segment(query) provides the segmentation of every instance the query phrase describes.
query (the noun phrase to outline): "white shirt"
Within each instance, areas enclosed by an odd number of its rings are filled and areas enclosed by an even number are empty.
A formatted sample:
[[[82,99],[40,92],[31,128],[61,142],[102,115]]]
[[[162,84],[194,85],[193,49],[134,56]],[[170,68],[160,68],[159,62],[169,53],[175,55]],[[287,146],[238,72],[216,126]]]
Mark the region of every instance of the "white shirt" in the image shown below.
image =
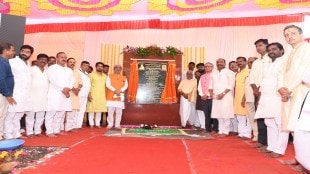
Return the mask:
[[[26,62],[21,59],[21,58],[17,56],[17,57],[10,59],[9,60],[9,61],[12,71],[14,78],[13,98],[14,98],[17,104],[15,105],[9,105],[8,112],[24,112],[31,111],[32,106],[31,105],[30,91],[31,87],[31,75],[30,66],[27,65]]]
[[[70,68],[59,66],[61,65],[55,64],[54,64],[47,69],[47,74],[50,84],[49,82],[48,99],[48,111],[71,111],[72,109],[71,102],[70,98],[66,98],[66,97],[62,92],[62,90],[66,87],[72,89],[74,82],[73,72]]]
[[[266,63],[263,70],[263,76],[260,88],[261,94],[261,95],[257,110],[254,118],[280,118],[281,116],[281,97],[277,90],[277,79],[281,68],[283,63],[283,58],[277,58],[274,62]]]
[[[250,74],[250,84],[255,84],[258,88],[260,85],[262,80],[263,74],[264,65],[271,62],[271,60],[268,56],[267,54],[265,55],[264,55],[262,59],[255,60],[252,65],[252,68]]]
[[[47,111],[47,98],[49,83],[49,81],[45,70],[42,72],[39,67],[35,66],[31,67],[31,92],[32,110],[33,112],[46,111]]]
[[[234,114],[233,101],[233,94],[232,92],[234,88],[235,84],[235,73],[229,69],[225,68],[220,71],[217,70],[212,73],[209,86],[209,89],[213,89],[214,97],[215,97],[225,91],[225,89],[230,89],[230,91],[220,100],[213,98],[211,118],[233,118]]]
[[[80,88],[79,96],[87,97],[89,93],[91,86],[90,78],[89,77],[87,73],[86,72],[82,72],[82,71],[80,68],[79,72],[81,76],[83,85],[81,89]]]

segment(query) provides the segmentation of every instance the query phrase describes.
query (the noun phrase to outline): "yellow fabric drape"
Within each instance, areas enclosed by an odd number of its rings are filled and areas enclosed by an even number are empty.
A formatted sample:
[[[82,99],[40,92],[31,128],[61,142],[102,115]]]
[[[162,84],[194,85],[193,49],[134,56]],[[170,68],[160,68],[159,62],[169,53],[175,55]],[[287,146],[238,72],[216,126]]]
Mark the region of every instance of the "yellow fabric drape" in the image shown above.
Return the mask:
[[[137,60],[133,60],[130,65],[130,75],[129,79],[128,94],[128,102],[132,102],[134,103],[136,102],[136,98],[138,86],[139,78],[138,67]]]
[[[162,103],[175,103],[177,102],[176,91],[176,83],[175,79],[176,67],[176,63],[173,61],[169,62],[168,63],[168,70],[166,76],[165,82],[165,86],[162,93],[160,101]]]

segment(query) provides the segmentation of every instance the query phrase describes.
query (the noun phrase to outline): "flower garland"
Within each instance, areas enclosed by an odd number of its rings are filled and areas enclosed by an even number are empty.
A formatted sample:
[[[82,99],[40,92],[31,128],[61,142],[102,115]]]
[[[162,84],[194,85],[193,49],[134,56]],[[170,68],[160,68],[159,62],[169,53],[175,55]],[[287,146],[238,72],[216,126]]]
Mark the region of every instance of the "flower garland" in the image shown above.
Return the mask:
[[[129,53],[142,57],[146,57],[152,55],[159,56],[157,57],[162,57],[165,55],[170,55],[175,58],[176,58],[176,55],[181,54],[183,54],[184,53],[180,50],[174,47],[170,46],[163,48],[161,48],[155,45],[153,45],[146,47],[135,47],[129,46],[127,45],[124,49],[123,47],[123,52]]]

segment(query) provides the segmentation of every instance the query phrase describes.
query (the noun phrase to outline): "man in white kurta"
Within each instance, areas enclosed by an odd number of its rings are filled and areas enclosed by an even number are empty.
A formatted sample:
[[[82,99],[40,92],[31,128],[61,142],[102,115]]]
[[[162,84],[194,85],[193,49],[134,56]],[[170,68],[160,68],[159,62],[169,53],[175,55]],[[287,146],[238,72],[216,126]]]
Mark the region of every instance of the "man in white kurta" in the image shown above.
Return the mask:
[[[33,53],[33,48],[28,45],[23,45],[20,50],[19,56],[9,60],[12,71],[14,77],[14,81],[15,85],[13,91],[13,97],[17,104],[15,105],[9,105],[7,115],[4,122],[4,138],[9,139],[22,137],[20,130],[20,122],[21,118],[31,110],[31,98],[30,94],[31,84],[31,76],[30,65],[27,61]]]
[[[68,111],[66,114],[65,129],[65,131],[71,131],[76,128],[76,119],[78,112],[80,108],[80,103],[78,95],[83,85],[82,82],[81,76],[78,70],[74,68],[75,66],[76,60],[73,58],[69,58],[67,61],[67,67],[71,69],[73,71],[74,83],[72,90],[70,92],[70,97],[71,101],[72,111]]]
[[[48,56],[45,54],[39,54],[37,57],[37,65],[31,67],[31,102],[32,108],[31,112],[28,113],[26,117],[26,133],[28,137],[34,135],[40,136],[42,131],[41,127],[44,121],[44,117],[47,110],[47,99],[48,87],[49,83],[46,72],[46,67],[48,59]]]
[[[295,156],[296,160],[309,172],[310,168],[310,139],[310,94],[309,90],[308,92],[302,106],[300,114],[297,123],[294,133],[294,146],[296,155]],[[310,70],[308,70],[304,75],[303,79],[303,84],[308,85],[306,86],[310,87]]]
[[[294,25],[289,25],[284,30],[284,36],[286,40],[293,48],[289,56],[284,60],[283,65],[279,74],[278,82],[278,86],[279,92],[282,97],[282,129],[288,131],[294,131],[298,118],[300,111],[301,106],[304,99],[310,87],[302,83],[302,78],[305,73],[310,67],[310,44],[304,41],[301,28]]]
[[[188,70],[186,74],[186,79],[183,79],[180,83],[178,87],[178,92],[180,95],[180,108],[179,112],[181,120],[181,126],[185,127],[188,120],[189,124],[194,125],[195,119],[195,93],[197,89],[197,81],[194,77],[193,79],[193,72],[190,70]]]
[[[50,66],[47,70],[47,75],[49,80],[48,101],[48,110],[45,117],[46,135],[49,137],[53,137],[58,134],[60,134],[61,124],[65,124],[62,121],[65,115],[65,111],[72,111],[70,96],[70,92],[73,86],[74,81],[73,74],[72,70],[66,66],[66,62],[67,58],[66,54],[64,52],[60,52],[56,54],[57,64]]]
[[[77,114],[76,121],[76,128],[82,128],[83,122],[84,117],[86,109],[88,95],[90,91],[91,85],[90,79],[88,76],[87,70],[88,70],[90,63],[86,61],[82,61],[80,67],[79,72],[82,80],[82,84],[83,84],[78,95],[79,97],[80,105],[80,109]]]
[[[270,43],[267,47],[269,57],[271,58],[269,62],[264,64],[262,83],[261,81],[260,89],[261,95],[257,110],[255,115],[255,119],[264,118],[267,129],[267,143],[268,141],[267,151],[273,152],[267,155],[267,157],[274,157],[272,158],[278,157],[284,155],[287,146],[288,140],[288,133],[281,130],[281,97],[277,91],[277,80],[279,72],[283,62],[282,56],[284,52],[283,46],[279,43]]]
[[[235,80],[235,73],[230,70],[226,68],[225,69],[226,64],[225,60],[221,58],[216,61],[217,69],[217,70],[213,72],[211,76],[209,88],[211,96],[214,98],[213,100],[211,117],[214,118],[218,119],[219,125],[219,130],[218,134],[220,134],[220,136],[226,136],[229,134],[230,128],[230,118],[233,118],[234,116],[233,100],[233,96],[232,92],[234,88]]]
[[[268,40],[266,39],[259,39],[254,43],[256,48],[256,50],[260,55],[261,57],[253,63],[249,78],[251,87],[252,87],[255,101],[255,104],[256,108],[259,101],[260,94],[259,90],[262,79],[263,73],[263,69],[264,65],[271,59],[268,56],[266,48],[268,44]],[[256,120],[258,129],[258,138],[257,143],[252,147],[261,148],[265,148],[267,144],[267,128],[264,122],[263,118]]]
[[[248,115],[251,126],[253,132],[253,136],[252,140],[255,141],[257,141],[258,133],[257,123],[255,119],[254,120],[255,112],[255,107],[253,91],[252,86],[251,88],[249,78],[250,74],[246,77],[245,82],[245,91],[244,100],[247,111],[247,115]],[[251,70],[253,62],[258,58],[254,57],[249,57],[247,63],[248,61],[248,68]]]

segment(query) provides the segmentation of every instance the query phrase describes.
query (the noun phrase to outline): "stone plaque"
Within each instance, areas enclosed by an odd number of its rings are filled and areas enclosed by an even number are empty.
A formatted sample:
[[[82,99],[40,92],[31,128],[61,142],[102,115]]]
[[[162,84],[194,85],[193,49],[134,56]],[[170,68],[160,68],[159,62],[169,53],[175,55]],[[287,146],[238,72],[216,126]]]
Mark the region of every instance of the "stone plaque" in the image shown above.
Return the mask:
[[[167,62],[161,62],[143,61],[139,61],[138,63],[139,77],[139,81],[137,93],[136,102],[138,104],[153,104],[160,103],[160,101],[161,95],[165,85],[165,81],[167,69]]]

